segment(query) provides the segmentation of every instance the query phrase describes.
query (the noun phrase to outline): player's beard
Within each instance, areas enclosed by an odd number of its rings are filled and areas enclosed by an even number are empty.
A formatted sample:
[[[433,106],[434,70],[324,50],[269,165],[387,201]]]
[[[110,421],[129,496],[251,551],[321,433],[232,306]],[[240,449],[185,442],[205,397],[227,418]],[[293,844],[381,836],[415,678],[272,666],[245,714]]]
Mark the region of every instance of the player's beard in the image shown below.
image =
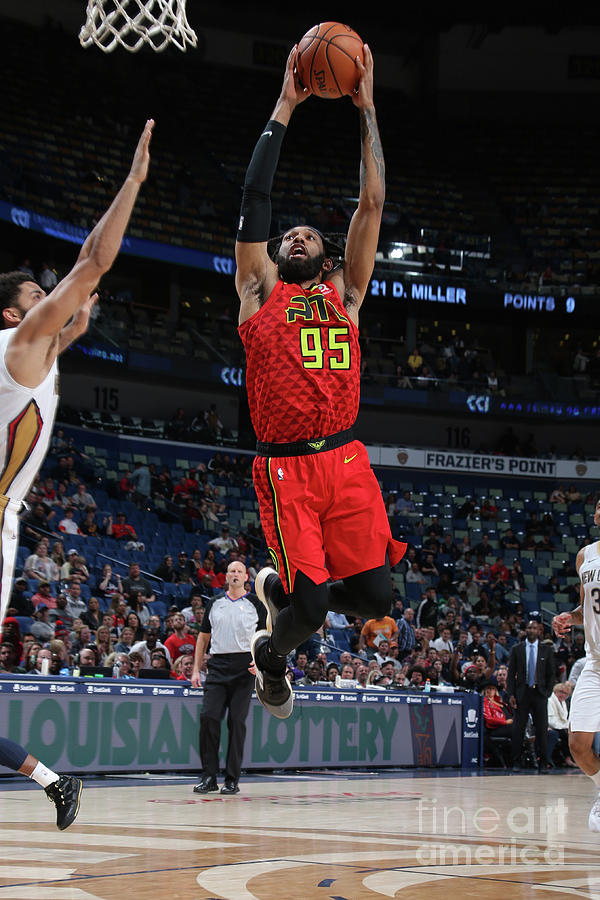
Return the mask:
[[[321,273],[326,254],[322,253],[315,257],[310,257],[308,254],[303,257],[284,257],[280,252],[277,257],[278,272],[283,281],[290,283],[300,283],[307,281],[315,280]]]

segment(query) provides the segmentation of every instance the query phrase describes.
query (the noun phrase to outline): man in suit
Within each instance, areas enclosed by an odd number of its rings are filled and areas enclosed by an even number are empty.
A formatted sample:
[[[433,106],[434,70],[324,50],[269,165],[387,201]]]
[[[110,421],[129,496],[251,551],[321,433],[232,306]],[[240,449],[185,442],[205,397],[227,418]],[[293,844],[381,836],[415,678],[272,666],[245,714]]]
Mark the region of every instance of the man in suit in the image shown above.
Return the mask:
[[[516,709],[514,719],[512,741],[513,771],[519,771],[519,762],[529,713],[531,713],[536,733],[536,742],[539,752],[539,773],[546,773],[548,768],[547,749],[547,701],[552,692],[555,681],[555,663],[553,646],[540,643],[541,624],[531,619],[526,626],[526,640],[513,646],[509,659],[508,667],[507,690],[511,706]]]

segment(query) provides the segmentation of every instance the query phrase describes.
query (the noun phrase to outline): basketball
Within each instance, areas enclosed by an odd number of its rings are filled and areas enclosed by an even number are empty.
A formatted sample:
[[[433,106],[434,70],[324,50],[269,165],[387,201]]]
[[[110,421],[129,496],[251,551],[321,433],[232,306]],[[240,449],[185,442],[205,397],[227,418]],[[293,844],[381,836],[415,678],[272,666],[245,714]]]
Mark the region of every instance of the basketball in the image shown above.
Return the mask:
[[[354,59],[358,56],[364,64],[363,40],[351,27],[337,22],[326,22],[314,26],[304,35],[298,45],[297,66],[298,76],[303,85],[310,88],[314,95],[326,99],[337,99],[343,96],[353,94],[357,86],[360,75]]]

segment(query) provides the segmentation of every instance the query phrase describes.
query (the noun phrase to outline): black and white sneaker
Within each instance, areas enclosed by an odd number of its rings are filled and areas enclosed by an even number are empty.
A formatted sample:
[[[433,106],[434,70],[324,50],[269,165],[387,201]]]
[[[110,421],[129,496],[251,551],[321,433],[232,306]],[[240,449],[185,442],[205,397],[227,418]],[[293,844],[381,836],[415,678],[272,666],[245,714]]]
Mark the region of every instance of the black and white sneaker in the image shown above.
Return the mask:
[[[282,585],[281,580],[275,569],[268,567],[263,567],[258,573],[255,580],[254,586],[256,594],[267,611],[267,617],[266,628],[269,633],[272,633],[279,610],[276,600],[277,594],[282,593]]]
[[[49,799],[55,804],[57,811],[57,826],[60,831],[64,830],[70,826],[78,814],[82,789],[82,781],[74,777],[61,775],[58,780],[44,789]]]
[[[265,629],[255,632],[251,642],[251,652],[257,671],[255,682],[256,693],[260,702],[267,711],[277,718],[284,719],[289,717],[293,710],[293,691],[284,671],[281,675],[275,675],[268,672],[258,663],[257,656],[260,650],[269,639],[269,632]]]

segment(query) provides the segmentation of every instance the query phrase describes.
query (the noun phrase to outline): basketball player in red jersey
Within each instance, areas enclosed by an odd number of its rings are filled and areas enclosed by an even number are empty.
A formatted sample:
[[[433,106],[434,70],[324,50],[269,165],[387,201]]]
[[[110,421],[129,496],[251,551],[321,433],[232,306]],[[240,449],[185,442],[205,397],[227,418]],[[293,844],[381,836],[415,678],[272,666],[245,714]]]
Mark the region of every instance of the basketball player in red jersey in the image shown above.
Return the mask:
[[[256,633],[252,642],[257,694],[264,707],[280,719],[291,715],[294,695],[285,676],[286,655],[320,628],[329,610],[374,618],[388,614],[393,600],[390,567],[401,559],[406,547],[392,539],[379,485],[372,471],[365,447],[352,437],[359,404],[360,365],[358,315],[373,269],[385,193],[385,168],[373,101],[373,58],[365,44],[365,62],[356,61],[361,76],[353,102],[359,108],[361,132],[360,196],[343,251],[335,247],[317,230],[304,224],[291,229],[276,241],[271,257],[269,239],[271,219],[270,193],[283,138],[294,108],[311,93],[298,82],[295,46],[287,61],[282,89],[271,118],[257,142],[246,176],[236,248],[236,285],[240,299],[239,331],[246,350],[248,400],[258,443],[253,472],[264,533],[275,568],[263,568],[256,577],[255,590],[268,611],[267,629]]]

